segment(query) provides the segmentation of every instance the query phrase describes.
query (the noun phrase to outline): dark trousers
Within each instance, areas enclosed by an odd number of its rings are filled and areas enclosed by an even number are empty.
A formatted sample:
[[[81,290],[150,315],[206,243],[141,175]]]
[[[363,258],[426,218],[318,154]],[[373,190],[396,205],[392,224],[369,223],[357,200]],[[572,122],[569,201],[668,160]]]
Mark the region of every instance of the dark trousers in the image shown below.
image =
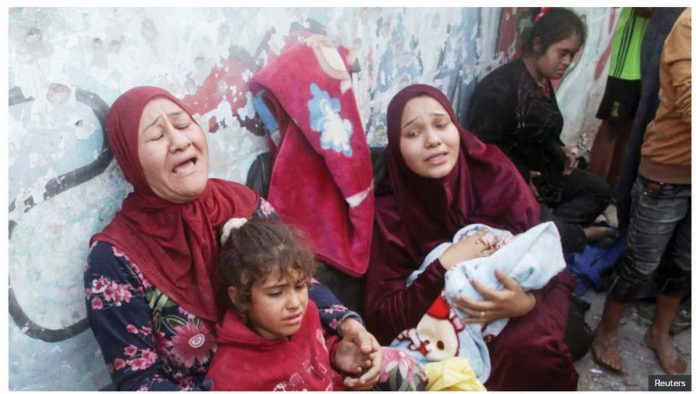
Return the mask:
[[[602,213],[613,199],[612,193],[607,183],[596,175],[584,170],[576,169],[570,174],[563,177],[563,186],[561,194],[561,201],[553,207],[541,204],[541,221],[554,221],[560,233],[563,249],[565,253],[581,251],[585,246],[587,241],[582,227],[591,224],[598,215]]]
[[[683,185],[667,184],[651,181],[639,176],[634,183],[626,252],[618,264],[610,288],[609,297],[613,300],[626,303],[632,299],[655,272],[659,293],[670,296],[685,296],[690,291],[691,266],[691,185]]]

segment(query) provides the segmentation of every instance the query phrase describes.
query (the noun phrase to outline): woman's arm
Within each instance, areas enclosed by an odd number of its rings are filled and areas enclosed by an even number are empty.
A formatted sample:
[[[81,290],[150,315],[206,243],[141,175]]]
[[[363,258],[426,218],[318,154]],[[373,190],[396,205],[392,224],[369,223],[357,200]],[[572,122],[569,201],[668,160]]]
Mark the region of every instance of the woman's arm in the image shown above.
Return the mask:
[[[145,297],[143,284],[129,267],[125,255],[117,256],[113,247],[105,242],[96,242],[89,253],[87,269],[84,273],[84,281],[86,292],[87,317],[93,332],[101,348],[107,369],[111,376],[114,390],[181,390],[180,386],[167,378],[157,352],[152,323],[152,314]]]
[[[415,327],[427,310],[442,291],[444,286],[444,279],[445,269],[437,259],[427,267],[410,286],[406,287],[406,279],[421,264],[412,262],[405,251],[392,243],[382,239],[379,231],[375,230],[372,255],[367,275],[365,309],[365,314],[368,328],[377,338],[382,345],[389,345],[394,338],[405,329]]]

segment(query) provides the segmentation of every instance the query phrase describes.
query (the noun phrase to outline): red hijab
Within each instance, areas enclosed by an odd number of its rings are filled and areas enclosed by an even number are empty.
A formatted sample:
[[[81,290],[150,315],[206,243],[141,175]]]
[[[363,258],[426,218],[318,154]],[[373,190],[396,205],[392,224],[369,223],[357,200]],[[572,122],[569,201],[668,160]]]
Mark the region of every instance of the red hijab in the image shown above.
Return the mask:
[[[419,264],[430,250],[442,242],[450,241],[455,232],[468,224],[481,223],[519,233],[539,222],[539,206],[529,188],[511,161],[497,147],[484,143],[460,125],[447,97],[437,89],[427,85],[412,85],[403,89],[391,100],[387,112],[387,124],[388,142],[386,156],[388,175],[377,191],[375,232],[380,232],[381,239],[398,244],[409,252],[415,263]],[[414,173],[406,166],[400,150],[401,121],[404,108],[410,99],[426,95],[438,101],[447,112],[459,131],[460,137],[460,151],[457,162],[450,174],[440,179],[425,178]]]
[[[125,253],[151,283],[184,308],[202,318],[213,321],[218,318],[211,275],[218,252],[217,228],[231,217],[250,217],[255,210],[259,195],[241,184],[210,178],[204,191],[196,200],[181,204],[173,203],[156,196],[148,184],[138,158],[138,127],[144,107],[152,98],[163,97],[175,103],[191,116],[189,109],[180,101],[164,90],[156,87],[136,87],[122,94],[113,104],[108,112],[106,132],[109,145],[126,179],[135,188],[124,201],[121,209],[103,231],[93,236],[90,242],[101,241],[107,242]]]

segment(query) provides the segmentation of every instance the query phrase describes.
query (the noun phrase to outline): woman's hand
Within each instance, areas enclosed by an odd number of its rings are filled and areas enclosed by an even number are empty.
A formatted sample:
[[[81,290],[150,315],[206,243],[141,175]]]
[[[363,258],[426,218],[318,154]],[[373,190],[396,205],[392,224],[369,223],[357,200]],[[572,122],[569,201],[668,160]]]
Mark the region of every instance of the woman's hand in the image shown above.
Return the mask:
[[[343,334],[343,339],[339,343],[334,358],[334,365],[345,372],[359,376],[344,378],[344,384],[352,390],[361,391],[371,390],[378,380],[382,368],[383,360],[383,355],[382,350],[378,342],[374,336],[366,330],[364,326],[356,319],[348,318],[341,323],[341,330]],[[344,365],[348,369],[343,369],[340,365]]]
[[[468,237],[464,237],[459,240],[448,248],[439,258],[441,264],[444,268],[448,269],[460,262],[487,255],[495,251],[495,243],[488,242],[484,237],[488,234],[488,230],[485,227]]]
[[[526,294],[517,281],[504,274],[499,270],[495,270],[496,278],[505,286],[500,290],[493,290],[486,287],[472,278],[471,282],[474,288],[485,298],[481,301],[473,300],[464,297],[460,297],[454,302],[454,306],[467,314],[468,318],[463,323],[477,323],[486,324],[491,321],[505,318],[516,317],[525,315],[531,311],[535,305],[536,300],[532,294]]]
[[[568,148],[564,147],[562,148],[564,155],[564,166],[563,175],[568,175],[577,168],[578,164],[577,155],[577,147]]]

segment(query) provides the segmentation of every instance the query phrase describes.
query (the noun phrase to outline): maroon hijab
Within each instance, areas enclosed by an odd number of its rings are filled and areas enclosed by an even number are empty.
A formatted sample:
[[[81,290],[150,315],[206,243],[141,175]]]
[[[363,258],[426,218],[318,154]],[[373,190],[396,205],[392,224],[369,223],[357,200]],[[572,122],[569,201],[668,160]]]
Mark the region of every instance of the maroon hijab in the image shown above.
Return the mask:
[[[138,125],[145,105],[155,97],[167,98],[192,115],[185,105],[165,90],[155,87],[136,87],[122,94],[113,104],[108,112],[106,130],[108,142],[127,181],[133,185],[134,191],[127,196],[111,223],[101,232],[93,236],[90,242],[101,241],[107,242],[119,249],[142,271],[146,279],[185,309],[205,319],[212,321],[218,320],[211,275],[218,252],[217,228],[231,217],[250,217],[256,208],[259,196],[250,189],[240,184],[216,179],[209,179],[203,194],[193,201],[181,204],[170,202],[156,196],[148,184],[138,158]]]
[[[381,232],[381,239],[396,243],[408,251],[415,262],[420,263],[429,251],[442,242],[450,241],[455,232],[468,224],[481,223],[519,233],[539,222],[539,207],[529,188],[510,160],[496,147],[484,143],[460,125],[447,97],[437,89],[427,85],[412,85],[400,91],[390,102],[387,112],[388,142],[386,156],[388,175],[377,192],[375,232]],[[410,99],[424,95],[430,96],[441,104],[459,130],[461,150],[456,164],[450,174],[440,179],[424,178],[411,171],[406,165],[400,151],[401,120],[404,109]]]

